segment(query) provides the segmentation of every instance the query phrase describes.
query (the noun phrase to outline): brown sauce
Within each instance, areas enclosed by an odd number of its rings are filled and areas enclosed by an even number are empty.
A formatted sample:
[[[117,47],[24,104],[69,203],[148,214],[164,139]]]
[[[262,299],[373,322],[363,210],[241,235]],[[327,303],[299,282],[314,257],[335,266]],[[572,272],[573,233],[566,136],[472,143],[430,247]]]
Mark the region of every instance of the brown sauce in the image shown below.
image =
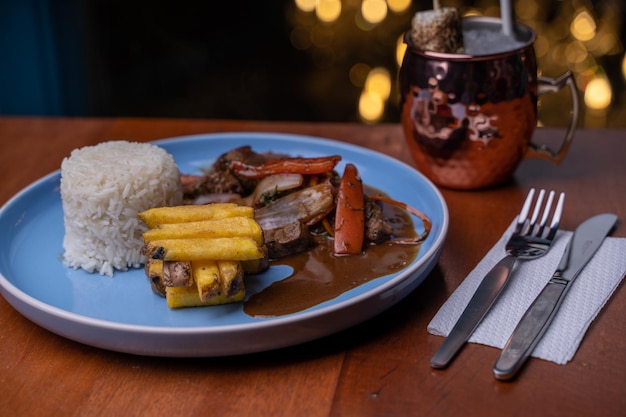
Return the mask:
[[[332,299],[347,291],[374,279],[402,270],[415,259],[421,245],[417,244],[399,244],[390,242],[368,246],[362,254],[346,256],[333,256],[332,251],[332,240],[321,238],[313,248],[303,253],[272,261],[271,265],[286,265],[292,268],[293,272],[289,277],[273,283],[258,293],[251,296],[244,304],[244,312],[253,317],[274,317],[298,312]],[[399,238],[415,237],[416,233],[411,217],[403,210],[387,205],[383,211],[393,226],[394,236]]]

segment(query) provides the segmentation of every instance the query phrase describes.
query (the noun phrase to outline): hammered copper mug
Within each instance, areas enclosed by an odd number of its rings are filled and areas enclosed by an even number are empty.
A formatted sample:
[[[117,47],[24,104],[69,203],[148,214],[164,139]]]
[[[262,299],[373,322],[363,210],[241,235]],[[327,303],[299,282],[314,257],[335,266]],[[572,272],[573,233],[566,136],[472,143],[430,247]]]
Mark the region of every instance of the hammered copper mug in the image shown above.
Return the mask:
[[[437,185],[454,189],[478,189],[497,185],[509,179],[524,158],[545,158],[558,165],[564,157],[571,143],[578,118],[578,93],[572,73],[568,72],[555,79],[538,77],[535,53],[533,47],[536,36],[533,30],[523,24],[515,23],[516,38],[521,41],[521,46],[509,51],[487,55],[437,53],[419,50],[411,45],[410,31],[405,34],[406,50],[399,75],[402,113],[401,117],[405,138],[418,169]],[[558,150],[554,151],[547,146],[534,143],[532,138],[537,122],[537,103],[539,94],[557,91],[568,86],[572,95],[570,123]],[[499,32],[502,25],[499,18],[473,17],[463,19],[463,31],[479,28]]]

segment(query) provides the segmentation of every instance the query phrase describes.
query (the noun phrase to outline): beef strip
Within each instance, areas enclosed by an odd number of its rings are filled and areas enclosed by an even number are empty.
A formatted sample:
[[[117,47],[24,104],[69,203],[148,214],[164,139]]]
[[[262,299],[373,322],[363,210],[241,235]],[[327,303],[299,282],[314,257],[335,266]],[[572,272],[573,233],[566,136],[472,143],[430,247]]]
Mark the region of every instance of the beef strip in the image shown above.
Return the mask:
[[[269,259],[276,259],[305,251],[310,247],[311,241],[308,227],[302,223],[296,222],[280,228],[271,230],[264,230],[265,241],[268,251]]]
[[[366,198],[365,205],[365,215],[366,219],[365,228],[365,235],[367,240],[375,243],[379,243],[389,239],[393,231],[391,226],[383,214],[382,206],[378,202]]]
[[[163,282],[165,286],[175,287],[180,286],[189,286],[191,282],[191,262],[182,261],[163,262]]]

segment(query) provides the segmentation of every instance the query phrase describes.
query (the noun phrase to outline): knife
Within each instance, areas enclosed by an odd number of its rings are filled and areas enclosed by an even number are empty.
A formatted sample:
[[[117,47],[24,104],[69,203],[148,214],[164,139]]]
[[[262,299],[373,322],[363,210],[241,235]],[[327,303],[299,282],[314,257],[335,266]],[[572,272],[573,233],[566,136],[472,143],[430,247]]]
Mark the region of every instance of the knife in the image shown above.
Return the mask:
[[[491,307],[506,284],[511,271],[517,258],[510,256],[506,256],[499,261],[485,276],[465,309],[450,332],[431,359],[430,366],[436,369],[441,369],[446,367],[450,362],[469,337],[478,326]]]
[[[614,226],[617,220],[617,215],[606,213],[590,218],[577,227],[568,243],[560,262],[552,277],[525,313],[508,340],[494,366],[493,371],[495,378],[501,380],[508,380],[514,377],[521,368],[549,326],[555,315],[572,283],[600,247],[604,239]]]

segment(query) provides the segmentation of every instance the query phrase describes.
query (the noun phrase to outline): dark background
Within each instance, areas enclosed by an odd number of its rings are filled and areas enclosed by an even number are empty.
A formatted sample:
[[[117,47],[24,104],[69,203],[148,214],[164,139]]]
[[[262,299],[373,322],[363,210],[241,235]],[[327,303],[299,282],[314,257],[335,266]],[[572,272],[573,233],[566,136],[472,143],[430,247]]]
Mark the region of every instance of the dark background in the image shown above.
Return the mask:
[[[324,121],[359,121],[357,105],[362,86],[350,79],[351,68],[357,63],[388,68],[394,78],[397,74],[395,47],[397,38],[409,27],[414,12],[430,7],[430,2],[414,1],[410,10],[400,14],[390,13],[383,23],[364,31],[354,25],[358,0],[346,0],[341,18],[331,25],[320,24],[312,14],[298,11],[291,0],[195,1],[0,0],[0,115],[120,116]],[[626,126],[623,98],[622,53],[600,58],[614,87],[613,104],[604,120],[607,126]],[[605,4],[612,1],[581,1],[535,0],[541,4],[545,24],[571,13],[575,3],[585,3],[600,15]],[[319,27],[318,33],[329,37],[332,47],[296,49],[290,40],[294,27]],[[498,13],[498,0],[468,1],[459,0],[441,3],[457,3],[465,9],[472,7],[486,14]],[[399,122],[395,83],[382,122]],[[622,24],[618,36],[624,40]],[[556,118],[555,124],[566,122]]]

